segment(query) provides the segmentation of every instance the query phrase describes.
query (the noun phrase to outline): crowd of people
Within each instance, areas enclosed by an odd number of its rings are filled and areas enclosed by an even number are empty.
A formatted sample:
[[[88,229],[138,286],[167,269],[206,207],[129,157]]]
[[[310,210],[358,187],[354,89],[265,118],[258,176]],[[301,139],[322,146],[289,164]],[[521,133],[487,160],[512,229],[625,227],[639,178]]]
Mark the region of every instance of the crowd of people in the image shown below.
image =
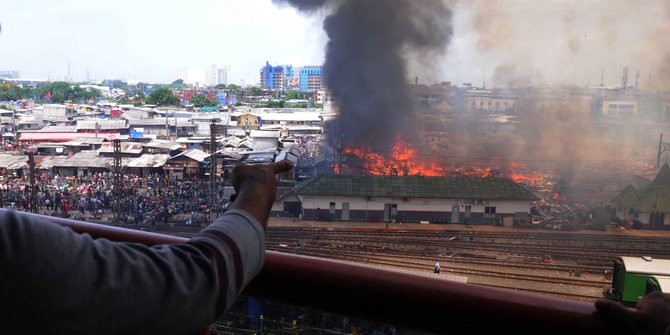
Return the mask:
[[[191,224],[207,220],[211,211],[209,206],[211,190],[208,182],[188,180],[178,180],[157,174],[146,176],[122,175],[122,187],[118,195],[118,205],[115,200],[117,195],[114,191],[114,182],[112,173],[97,173],[86,176],[64,176],[42,174],[37,176],[35,182],[36,187],[34,204],[31,200],[30,182],[26,177],[18,178],[4,178],[0,183],[0,207],[11,208],[24,211],[31,211],[43,214],[70,217],[82,220],[103,220],[112,218],[117,207],[121,225],[153,225],[171,222]],[[224,198],[225,188],[223,180],[219,180],[216,189],[216,198],[218,203],[225,203]]]

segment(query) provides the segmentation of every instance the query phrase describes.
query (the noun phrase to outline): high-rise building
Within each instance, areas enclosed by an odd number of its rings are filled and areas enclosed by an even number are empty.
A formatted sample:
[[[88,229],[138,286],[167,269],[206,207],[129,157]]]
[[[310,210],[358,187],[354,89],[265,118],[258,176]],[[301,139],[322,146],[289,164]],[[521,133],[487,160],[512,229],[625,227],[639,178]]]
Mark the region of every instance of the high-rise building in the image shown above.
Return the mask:
[[[322,66],[307,66],[301,68],[300,75],[300,82],[299,87],[301,91],[315,91],[319,90],[323,88],[323,70]]]
[[[265,66],[261,68],[260,73],[260,79],[261,87],[268,89],[282,91],[286,90],[289,86],[288,83],[292,80],[293,76],[293,65],[289,65],[271,66],[267,61]]]
[[[15,70],[7,70],[3,71],[0,71],[0,78],[5,79],[19,79],[20,77],[20,72]]]
[[[217,69],[217,71],[218,74],[217,77],[218,78],[217,85],[220,84],[227,85],[228,81],[228,72],[227,68],[221,68]]]
[[[67,82],[71,82],[73,81],[72,72],[72,64],[71,62],[67,62],[66,65],[66,70],[65,81]]]
[[[213,65],[210,67],[205,69],[199,68],[179,68],[177,71],[177,79],[181,79],[187,84],[197,86],[214,86],[220,84],[227,84],[227,69]]]
[[[186,68],[181,68],[177,70],[177,79],[181,79],[187,84],[197,86],[204,86],[206,81],[205,71],[202,69],[184,67]]]

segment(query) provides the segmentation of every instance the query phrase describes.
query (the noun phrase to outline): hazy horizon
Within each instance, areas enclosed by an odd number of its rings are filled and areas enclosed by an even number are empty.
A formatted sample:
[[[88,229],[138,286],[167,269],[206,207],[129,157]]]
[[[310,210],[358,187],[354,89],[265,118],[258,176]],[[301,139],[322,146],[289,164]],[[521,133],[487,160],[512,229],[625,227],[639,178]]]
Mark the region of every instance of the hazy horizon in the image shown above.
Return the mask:
[[[87,72],[92,79],[122,79],[165,84],[175,80],[178,67],[229,66],[229,84],[256,84],[259,80],[259,69],[268,61],[272,64],[312,65],[323,64],[327,39],[321,25],[327,11],[305,15],[290,7],[275,5],[272,0],[199,0],[186,6],[181,2],[159,1],[134,2],[122,0],[111,3],[99,3],[77,0],[56,2],[43,0],[9,0],[0,5],[0,70],[19,70],[23,78],[63,77],[70,61],[74,80],[81,81],[87,79]],[[581,86],[599,84],[602,70],[606,86],[619,86],[623,67],[629,67],[628,82],[633,86],[639,69],[641,88],[666,88],[668,49],[663,41],[670,28],[668,9],[663,0],[650,0],[645,6],[630,0],[596,1],[585,3],[574,0],[535,2],[520,0],[470,1],[445,1],[453,11],[453,37],[441,59],[431,59],[429,70],[410,65],[408,76],[426,84],[444,80],[459,84],[468,81],[479,87],[485,78],[488,86],[571,84]]]

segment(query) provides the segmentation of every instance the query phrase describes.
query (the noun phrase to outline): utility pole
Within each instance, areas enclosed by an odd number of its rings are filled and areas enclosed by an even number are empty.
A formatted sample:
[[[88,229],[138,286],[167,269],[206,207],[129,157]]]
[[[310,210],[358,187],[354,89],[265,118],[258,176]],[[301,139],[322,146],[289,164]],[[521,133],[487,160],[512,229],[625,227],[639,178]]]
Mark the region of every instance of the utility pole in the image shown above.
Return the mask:
[[[123,188],[122,179],[121,152],[121,143],[120,139],[114,139],[113,142],[113,168],[112,166],[113,174],[114,206],[114,225],[120,225],[121,221],[121,211],[120,213],[121,206],[122,186]]]
[[[212,220],[214,219],[213,215],[215,215],[216,211],[216,176],[215,178],[217,168],[216,165],[217,164],[216,157],[217,153],[216,132],[216,128],[215,119],[212,119],[210,126],[210,150],[211,154],[210,159],[210,216],[212,216]]]
[[[30,190],[29,194],[30,200],[30,211],[37,214],[37,191],[35,177],[35,166],[34,155],[31,151],[27,153],[28,157],[29,173]]]

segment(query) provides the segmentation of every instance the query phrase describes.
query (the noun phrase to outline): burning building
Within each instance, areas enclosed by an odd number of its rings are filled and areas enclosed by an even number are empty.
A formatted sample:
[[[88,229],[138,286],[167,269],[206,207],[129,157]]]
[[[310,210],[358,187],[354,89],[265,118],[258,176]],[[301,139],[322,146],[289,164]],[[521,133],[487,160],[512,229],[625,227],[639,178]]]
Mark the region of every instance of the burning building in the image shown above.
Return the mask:
[[[529,213],[532,202],[537,199],[531,192],[508,178],[452,177],[398,176],[351,175],[321,175],[298,186],[294,192],[302,204],[303,219],[316,220],[336,220],[414,222],[447,223],[500,224],[504,218],[513,216],[518,213]]]
[[[666,219],[665,213],[670,213],[670,166],[666,162],[661,168],[655,179],[649,184],[636,190],[632,185],[629,185],[610,201],[616,208],[617,217],[628,222],[632,222],[637,221],[643,225],[653,229],[662,229],[670,224],[670,216]]]

